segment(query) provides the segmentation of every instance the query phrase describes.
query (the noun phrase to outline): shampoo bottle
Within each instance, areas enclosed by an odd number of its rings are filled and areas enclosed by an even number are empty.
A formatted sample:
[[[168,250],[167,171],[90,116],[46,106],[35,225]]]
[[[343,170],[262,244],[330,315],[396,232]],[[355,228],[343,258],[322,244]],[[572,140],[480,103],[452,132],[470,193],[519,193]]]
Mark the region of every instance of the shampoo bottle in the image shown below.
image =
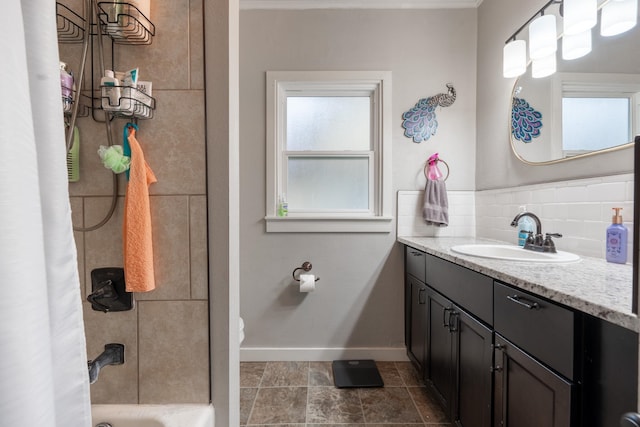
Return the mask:
[[[63,107],[65,112],[70,112],[72,104],[73,96],[73,88],[74,82],[73,75],[68,71],[66,63],[60,61],[60,78]]]
[[[101,87],[102,107],[104,111],[114,111],[120,109],[120,81],[114,77],[114,72],[111,70],[105,70],[105,73],[100,82]]]
[[[623,208],[613,208],[615,213],[612,219],[612,224],[607,228],[606,235],[606,259],[608,262],[619,263],[623,264],[627,262],[627,240],[628,230],[623,224],[623,220],[620,211]]]
[[[523,247],[525,244],[530,232],[533,232],[535,229],[535,224],[531,217],[526,216],[519,219],[517,228],[518,232],[518,245]],[[520,214],[526,212],[526,206],[519,206]]]

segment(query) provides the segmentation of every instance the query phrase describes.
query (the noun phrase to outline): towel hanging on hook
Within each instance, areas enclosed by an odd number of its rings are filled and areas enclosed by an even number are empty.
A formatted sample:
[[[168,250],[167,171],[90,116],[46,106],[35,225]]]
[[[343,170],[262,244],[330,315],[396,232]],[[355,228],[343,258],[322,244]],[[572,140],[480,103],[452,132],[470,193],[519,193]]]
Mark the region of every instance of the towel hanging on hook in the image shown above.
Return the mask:
[[[427,160],[427,166],[424,171],[427,178],[425,187],[423,211],[423,218],[428,225],[432,225],[440,227],[444,227],[448,226],[449,219],[448,212],[448,199],[445,181],[449,175],[449,168],[448,164],[439,158],[437,152]],[[437,166],[437,162],[443,162],[447,167],[447,175],[443,178],[442,174]]]

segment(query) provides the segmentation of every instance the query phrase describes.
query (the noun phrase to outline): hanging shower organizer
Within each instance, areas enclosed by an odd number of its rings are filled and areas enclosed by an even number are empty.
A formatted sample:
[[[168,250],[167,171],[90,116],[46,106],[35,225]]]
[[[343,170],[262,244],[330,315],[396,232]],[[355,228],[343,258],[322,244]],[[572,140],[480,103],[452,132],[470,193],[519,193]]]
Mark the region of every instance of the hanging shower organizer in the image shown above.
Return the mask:
[[[84,18],[68,7],[60,3],[56,3],[56,18],[58,42],[66,44],[82,43],[85,37],[85,27],[86,23]],[[65,117],[65,122],[69,125],[74,109],[74,105],[78,103],[77,117],[88,117],[91,103],[91,97],[80,93],[80,91],[75,87],[69,87],[63,86],[62,89],[67,91],[72,95],[68,97],[62,97],[63,110]],[[75,118],[73,122],[75,125]]]
[[[155,34],[155,26],[135,5],[124,2],[112,1],[110,2],[97,2],[96,7],[96,14],[99,24],[98,29],[101,34],[108,37],[111,42],[111,69],[115,69],[115,45],[150,45]],[[139,119],[152,119],[156,106],[156,100],[146,92],[142,86],[132,87],[121,85],[116,85],[121,95],[116,104],[111,104],[109,98],[102,93],[103,86],[99,86],[100,92],[98,109],[102,109],[102,104],[104,100],[114,109],[104,113],[109,117],[123,117],[135,122]],[[100,76],[105,71],[103,59],[101,63]],[[102,48],[98,39],[98,50],[102,52]],[[93,73],[92,68],[92,87],[94,86]]]
[[[120,88],[124,96],[119,100],[133,107],[125,111],[103,111],[102,106],[102,88],[96,85],[94,68],[95,44],[97,48],[100,76],[106,71],[103,37],[107,37],[111,44],[111,69],[115,69],[115,45],[150,45],[155,32],[155,26],[135,5],[117,0],[102,3],[95,0],[85,0],[84,8],[87,13],[86,19],[63,4],[56,2],[58,38],[59,43],[82,43],[80,69],[76,76],[75,88],[71,88],[73,92],[72,101],[63,99],[63,106],[67,128],[66,142],[67,152],[73,148],[75,123],[78,117],[91,115],[94,121],[105,122],[108,145],[113,145],[111,122],[115,117],[124,117],[135,123],[139,119],[151,119],[156,106],[156,99],[134,87]],[[73,227],[77,231],[91,231],[99,228],[108,222],[115,210],[117,204],[118,184],[117,176],[113,174],[113,184],[112,203],[106,216],[97,224],[85,228]],[[83,93],[84,76],[89,48],[91,52],[91,85]],[[96,112],[102,110],[104,114],[102,120],[96,116]],[[73,101],[80,99],[80,103]],[[79,98],[76,94],[82,94]]]
[[[58,39],[59,43],[83,43],[83,51],[80,70],[76,80],[76,88],[70,88],[73,94],[71,103],[68,99],[63,99],[63,108],[66,115],[72,117],[69,121],[71,128],[75,123],[75,118],[89,116],[90,110],[94,121],[104,121],[96,117],[95,111],[102,110],[101,88],[95,78],[94,61],[96,46],[101,76],[105,69],[105,57],[102,37],[106,37],[111,43],[111,69],[115,68],[115,45],[150,45],[155,34],[155,25],[133,4],[118,1],[102,2],[87,0],[84,8],[89,11],[89,20],[84,18],[64,4],[56,2]],[[105,112],[105,119],[111,120],[115,117],[124,117],[134,120],[152,118],[156,107],[156,100],[139,88],[120,86],[121,92],[126,95],[121,97],[120,103],[133,105],[125,111],[113,111]],[[91,87],[87,90],[91,95],[82,94],[82,86],[89,48],[91,52]],[[78,112],[74,118],[74,110],[77,103]],[[81,92],[80,103],[75,101]]]

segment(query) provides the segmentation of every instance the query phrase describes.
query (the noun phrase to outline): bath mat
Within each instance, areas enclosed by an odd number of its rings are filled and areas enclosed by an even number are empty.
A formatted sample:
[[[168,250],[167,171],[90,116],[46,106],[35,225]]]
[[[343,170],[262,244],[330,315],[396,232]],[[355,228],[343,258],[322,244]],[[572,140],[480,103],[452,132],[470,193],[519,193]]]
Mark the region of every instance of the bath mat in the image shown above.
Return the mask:
[[[332,364],[334,383],[337,388],[362,388],[383,387],[384,383],[380,375],[374,360],[334,360]]]

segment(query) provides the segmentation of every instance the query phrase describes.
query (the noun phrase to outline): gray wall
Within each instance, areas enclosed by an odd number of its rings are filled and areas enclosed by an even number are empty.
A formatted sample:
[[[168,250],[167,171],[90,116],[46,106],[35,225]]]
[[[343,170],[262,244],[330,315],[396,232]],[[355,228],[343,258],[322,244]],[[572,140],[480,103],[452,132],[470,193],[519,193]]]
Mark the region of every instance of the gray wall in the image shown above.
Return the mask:
[[[265,71],[270,70],[390,70],[393,74],[393,191],[424,189],[423,165],[428,156],[437,151],[452,169],[447,188],[457,190],[475,189],[476,25],[477,10],[473,9],[393,11],[389,10],[240,11],[240,89],[241,229],[241,314],[246,323],[244,348],[259,347],[285,348],[300,347],[342,348],[365,347],[397,348],[403,346],[403,256],[400,246],[395,243],[395,234],[305,233],[265,233]],[[446,82],[453,82],[459,94],[454,106],[438,110],[439,129],[431,140],[417,145],[403,135],[401,116],[421,98],[444,92]],[[291,271],[307,260],[313,263],[313,273],[321,277],[315,293],[300,294],[292,284]]]
[[[482,190],[495,188],[512,187],[528,184],[633,172],[633,153],[630,149],[586,159],[579,159],[555,165],[543,166],[530,166],[522,163],[512,154],[509,143],[509,121],[511,92],[515,80],[502,78],[502,50],[505,40],[545,3],[541,0],[484,0],[478,10],[478,35],[477,144],[476,171],[476,190]]]

